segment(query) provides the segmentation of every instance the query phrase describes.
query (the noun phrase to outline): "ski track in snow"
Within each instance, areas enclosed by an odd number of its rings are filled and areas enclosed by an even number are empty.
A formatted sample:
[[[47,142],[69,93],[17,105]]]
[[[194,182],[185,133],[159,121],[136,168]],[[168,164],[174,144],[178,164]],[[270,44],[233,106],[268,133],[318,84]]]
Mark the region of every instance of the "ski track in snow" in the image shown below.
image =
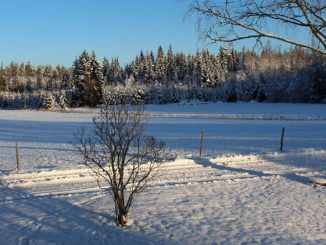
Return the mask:
[[[265,119],[258,115],[244,116],[236,111],[246,108],[245,104],[236,104],[234,109],[221,112],[234,116],[219,118],[221,114],[213,113],[215,107],[224,108],[223,104],[193,106],[149,106],[147,110],[150,116],[147,131],[151,134],[165,139],[176,159],[161,166],[158,178],[149,183],[147,191],[136,200],[130,214],[132,226],[127,229],[115,228],[112,215],[114,211],[110,197],[98,188],[91,170],[76,164],[78,158],[68,142],[73,131],[81,126],[89,127],[92,115],[80,113],[67,113],[28,111],[0,111],[0,177],[1,191],[0,244],[184,244],[326,244],[326,188],[309,183],[309,177],[326,176],[325,106],[311,111],[307,105],[304,111],[295,113],[296,106],[286,105],[283,115],[290,115],[288,119],[277,116],[277,110],[284,107],[267,105],[273,114],[267,115],[263,105],[252,104]],[[13,141],[19,141],[22,166],[21,170],[13,170]],[[286,125],[285,152],[277,152],[280,125]],[[205,154],[203,158],[197,157],[199,132],[205,128]],[[201,115],[190,115],[188,111],[201,112]]]

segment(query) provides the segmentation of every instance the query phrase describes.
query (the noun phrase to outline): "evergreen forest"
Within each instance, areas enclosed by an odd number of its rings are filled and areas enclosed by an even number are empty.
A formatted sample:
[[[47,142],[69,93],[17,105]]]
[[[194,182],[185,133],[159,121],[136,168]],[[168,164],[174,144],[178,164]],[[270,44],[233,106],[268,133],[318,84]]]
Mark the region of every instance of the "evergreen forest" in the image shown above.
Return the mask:
[[[94,51],[89,53],[85,50],[73,61],[71,67],[45,65],[35,66],[30,62],[22,63],[12,62],[5,66],[0,66],[0,107],[17,109],[40,108],[48,109],[86,106],[95,107],[105,102],[112,104],[162,104],[196,100],[204,102],[226,101],[224,102],[251,101],[274,103],[326,103],[326,62],[324,58],[301,48],[296,48],[285,50],[275,49],[268,43],[259,52],[245,49],[236,50],[229,46],[221,48],[214,53],[206,49],[191,55],[180,52],[174,52],[171,45],[165,52],[161,46],[155,51],[145,52],[141,51],[131,62],[121,66],[118,58],[104,58],[101,62]]]

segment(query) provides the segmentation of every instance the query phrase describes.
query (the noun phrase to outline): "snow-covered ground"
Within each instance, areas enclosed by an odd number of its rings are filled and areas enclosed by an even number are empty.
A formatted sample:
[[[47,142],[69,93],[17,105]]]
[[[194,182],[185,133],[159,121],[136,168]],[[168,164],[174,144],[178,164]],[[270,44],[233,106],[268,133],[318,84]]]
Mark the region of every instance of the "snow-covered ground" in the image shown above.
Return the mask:
[[[85,110],[92,114],[78,112],[68,113],[37,111],[14,111],[0,110],[0,178],[2,187],[0,197],[0,244],[326,244],[326,187],[309,184],[309,177],[326,176],[326,105],[240,103],[232,104],[219,103],[195,104],[151,105],[146,107],[147,123],[146,133],[164,140],[170,152],[176,159],[166,163],[162,167],[159,179],[151,182],[147,191],[141,195],[132,208],[130,216],[134,221],[128,229],[115,228],[113,217],[113,207],[109,197],[99,191],[89,170],[77,164],[78,157],[70,143],[73,139],[72,133],[81,127],[92,127],[91,119],[98,110]],[[15,170],[15,142],[19,143],[21,167],[19,171]],[[200,131],[204,131],[204,157],[199,159]],[[285,127],[284,152],[279,152],[281,127]]]

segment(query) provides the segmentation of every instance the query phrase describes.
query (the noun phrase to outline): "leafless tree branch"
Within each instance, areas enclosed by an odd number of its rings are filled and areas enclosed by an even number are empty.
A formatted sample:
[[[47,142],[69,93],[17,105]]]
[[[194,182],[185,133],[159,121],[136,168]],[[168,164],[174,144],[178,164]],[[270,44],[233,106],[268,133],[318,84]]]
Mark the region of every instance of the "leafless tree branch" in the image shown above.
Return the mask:
[[[192,0],[189,11],[197,16],[198,24],[207,39],[216,42],[235,42],[247,39],[254,39],[258,41],[263,38],[274,39],[297,46],[309,49],[322,55],[326,55],[326,2],[318,0],[263,0],[259,1],[253,0]],[[288,35],[285,32],[277,33],[275,26],[281,26],[285,28],[294,29],[300,32],[309,32],[316,43],[302,42]],[[268,33],[267,29],[273,29],[274,31]]]

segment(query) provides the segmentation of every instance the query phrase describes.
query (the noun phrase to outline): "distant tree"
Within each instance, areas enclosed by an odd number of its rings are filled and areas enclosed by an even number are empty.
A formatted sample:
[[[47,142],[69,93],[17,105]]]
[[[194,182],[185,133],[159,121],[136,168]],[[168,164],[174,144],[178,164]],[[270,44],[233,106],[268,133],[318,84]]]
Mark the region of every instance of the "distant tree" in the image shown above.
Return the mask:
[[[146,58],[143,52],[144,51],[141,51],[139,56],[138,69],[138,76],[141,81],[144,81],[145,77],[145,72],[146,62]]]
[[[154,58],[153,53],[149,53],[151,54],[146,55],[146,62],[144,68],[144,80],[145,84],[149,85],[153,85],[155,79],[154,68]]]
[[[8,91],[8,84],[4,75],[0,74],[0,91]]]
[[[122,82],[122,69],[120,65],[119,59],[117,58],[112,58],[110,65],[108,67],[107,75],[106,80],[108,84],[112,85],[116,85]]]
[[[110,63],[109,61],[105,56],[102,63],[102,69],[103,83],[104,85],[108,85],[109,83],[108,84],[108,79],[110,68]]]
[[[30,63],[32,62],[28,61],[24,68],[25,74],[27,77],[27,78],[31,78],[35,75],[35,71],[36,73],[34,66]]]
[[[63,110],[67,110],[67,100],[64,92],[61,92],[60,94],[59,103],[59,107]]]
[[[36,83],[37,83],[36,85],[37,89],[44,89],[45,87],[45,82],[43,74],[43,69],[42,67],[38,67],[36,73],[36,79],[37,79]]]
[[[321,61],[315,60],[316,64],[314,64],[312,73],[311,88],[311,102],[318,103],[323,102],[326,98],[326,69]]]
[[[20,78],[19,81],[20,79],[20,86],[24,87],[25,83],[26,74],[25,70],[25,66],[24,62],[22,62],[19,67],[18,72],[18,74]],[[20,91],[23,92],[25,91]]]
[[[75,88],[74,85],[70,70],[63,70],[61,74],[60,87],[62,89],[69,90],[73,90]]]
[[[193,60],[193,66],[192,71],[193,69],[192,75],[194,83],[197,86],[201,86],[202,84],[202,77],[203,69],[202,71],[203,65],[203,61],[202,54],[198,49],[196,53],[196,54]]]
[[[182,81],[186,78],[188,69],[187,64],[187,62],[185,54],[181,52],[182,53],[177,53],[175,56],[175,63],[176,67],[177,81]]]
[[[131,66],[132,74],[133,78],[137,81],[140,81],[140,74],[139,76],[140,68],[140,61],[137,55],[133,61],[132,60]]]
[[[75,100],[74,104],[81,105],[87,105],[86,101],[85,100],[87,96],[85,96],[85,93],[87,93],[86,89],[86,85],[90,83],[90,57],[86,50],[84,50],[80,56],[74,61],[73,68],[73,74],[72,76],[74,84],[76,94],[75,95]]]
[[[94,51],[93,51],[90,58],[90,63],[89,68],[90,70],[89,79],[85,80],[88,82],[84,84],[85,89],[84,94],[84,98],[85,104],[89,105],[89,106],[93,107],[102,103],[103,99],[103,93],[102,84],[103,80],[102,69],[97,57]]]
[[[166,63],[164,53],[162,46],[159,46],[158,50],[157,51],[155,67],[155,73],[156,79],[159,84],[164,85],[164,84],[166,77]]]
[[[9,66],[8,71],[10,83],[10,90],[12,91],[19,92],[20,88],[20,82],[18,76],[19,78],[19,68],[18,63],[14,62],[11,62]]]
[[[9,89],[8,83],[7,79],[5,75],[5,70],[2,65],[0,68],[0,91],[8,91]]]
[[[51,92],[47,92],[44,96],[43,104],[43,108],[48,109],[54,108],[56,105],[55,99]]]
[[[116,224],[123,227],[127,224],[129,211],[137,196],[145,190],[151,180],[156,177],[158,168],[159,167],[164,148],[164,143],[157,141],[154,137],[144,136],[143,112],[141,108],[137,107],[130,108],[125,105],[112,106],[106,105],[102,110],[98,117],[93,118],[94,127],[94,131],[89,134],[82,130],[75,135],[75,146],[83,159],[82,164],[90,168],[96,176],[98,185],[112,196],[115,208]]]
[[[169,45],[169,48],[167,54],[167,70],[166,72],[167,80],[170,84],[171,83],[176,80],[176,74],[174,54],[173,55],[172,45]]]
[[[75,92],[76,90],[75,97],[75,104],[80,105],[85,105],[93,107],[101,103],[103,98],[103,92],[102,88],[103,78],[102,69],[100,64],[94,51],[90,57],[85,49],[81,54],[78,59],[75,60],[73,67],[73,73],[72,77],[74,84]]]
[[[50,65],[46,65],[43,70],[43,76],[45,83],[45,88],[48,90],[52,90],[54,86],[53,85],[52,75],[53,71],[53,67]]]

